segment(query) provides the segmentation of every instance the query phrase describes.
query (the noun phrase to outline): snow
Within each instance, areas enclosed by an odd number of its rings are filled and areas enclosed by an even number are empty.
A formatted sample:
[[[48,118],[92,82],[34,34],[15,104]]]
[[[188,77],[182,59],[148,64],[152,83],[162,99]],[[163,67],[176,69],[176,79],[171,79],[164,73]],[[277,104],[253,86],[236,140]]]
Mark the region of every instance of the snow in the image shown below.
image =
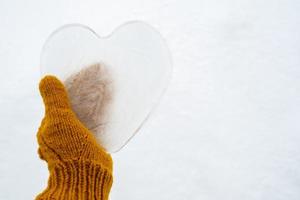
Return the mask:
[[[106,35],[119,25],[129,20],[144,20],[159,30],[167,41],[173,56],[174,72],[170,87],[156,111],[138,134],[122,151],[114,155],[114,183],[111,194],[111,200],[123,199],[138,200],[158,199],[189,200],[266,200],[300,200],[300,125],[298,121],[300,117],[300,27],[300,2],[291,0],[282,1],[276,0],[211,1],[195,0],[177,1],[173,0],[79,1],[56,0],[48,1],[33,1],[0,0],[0,104],[1,108],[0,117],[1,130],[0,147],[0,200],[32,199],[45,187],[48,176],[46,164],[38,159],[37,150],[36,132],[43,114],[43,105],[38,92],[39,72],[39,56],[43,43],[53,30],[67,23],[81,23],[90,26],[101,35]]]

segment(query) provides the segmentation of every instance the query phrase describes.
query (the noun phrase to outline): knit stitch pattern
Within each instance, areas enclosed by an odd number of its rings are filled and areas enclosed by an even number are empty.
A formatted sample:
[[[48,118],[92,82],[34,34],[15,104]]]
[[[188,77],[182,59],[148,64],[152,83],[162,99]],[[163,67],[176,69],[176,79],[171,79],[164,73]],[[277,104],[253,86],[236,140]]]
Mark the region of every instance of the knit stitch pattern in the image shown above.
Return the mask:
[[[112,169],[113,162],[111,156],[97,142],[94,136],[78,119],[72,110],[68,96],[64,86],[55,76],[46,76],[41,81],[39,87],[42,98],[45,105],[45,115],[39,128],[37,135],[39,146],[39,157],[47,162],[50,175],[47,188],[40,194],[36,198],[36,200],[107,200],[113,182]]]

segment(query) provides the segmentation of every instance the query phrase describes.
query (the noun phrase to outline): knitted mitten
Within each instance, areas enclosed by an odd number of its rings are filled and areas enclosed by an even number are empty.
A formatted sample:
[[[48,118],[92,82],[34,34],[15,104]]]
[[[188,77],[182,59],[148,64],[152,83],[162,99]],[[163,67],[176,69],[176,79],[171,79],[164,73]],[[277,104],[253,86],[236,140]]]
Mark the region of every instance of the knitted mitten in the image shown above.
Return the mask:
[[[77,118],[71,109],[67,93],[63,85],[58,79],[53,76],[46,76],[41,81],[39,86],[41,95],[45,105],[45,115],[38,131],[37,136],[39,147],[38,151],[41,159],[45,160],[48,164],[50,175],[47,188],[35,198],[38,200],[59,200],[63,199],[82,200],[107,200],[112,183],[112,157],[96,142],[96,138],[92,134]]]

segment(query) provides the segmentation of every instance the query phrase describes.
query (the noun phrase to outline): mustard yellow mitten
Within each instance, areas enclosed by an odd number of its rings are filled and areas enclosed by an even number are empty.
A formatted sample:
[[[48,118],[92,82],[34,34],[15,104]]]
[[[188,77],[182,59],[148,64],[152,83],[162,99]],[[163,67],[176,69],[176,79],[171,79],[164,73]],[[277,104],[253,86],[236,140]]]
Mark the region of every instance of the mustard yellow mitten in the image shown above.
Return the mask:
[[[45,115],[37,134],[39,146],[39,151],[40,158],[44,160],[48,163],[48,167],[50,174],[47,188],[35,198],[38,200],[103,200],[107,200],[112,183],[112,157],[97,143],[95,138],[92,134],[77,118],[71,109],[67,93],[62,83],[55,76],[46,76],[41,81],[39,87],[45,106]]]

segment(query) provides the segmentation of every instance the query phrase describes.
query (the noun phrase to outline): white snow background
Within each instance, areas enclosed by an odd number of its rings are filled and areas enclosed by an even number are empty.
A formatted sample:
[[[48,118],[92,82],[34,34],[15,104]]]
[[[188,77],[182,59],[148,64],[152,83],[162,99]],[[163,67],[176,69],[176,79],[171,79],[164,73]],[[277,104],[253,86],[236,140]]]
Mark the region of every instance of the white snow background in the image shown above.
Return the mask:
[[[117,1],[35,0],[0,0],[0,123],[1,127],[0,148],[0,200],[23,200],[32,199],[45,188],[48,176],[46,163],[38,159],[36,135],[44,110],[38,90],[39,75],[39,56],[43,44],[51,32],[62,25],[69,23],[80,23],[90,26],[101,35],[106,35],[119,25],[130,20],[143,20],[158,29],[167,41],[173,56],[174,68],[173,78],[167,92],[162,101],[148,122],[122,151],[114,155],[114,182],[111,194],[111,200],[292,200],[300,199],[300,35],[300,1],[292,0],[206,0],[121,0]]]

